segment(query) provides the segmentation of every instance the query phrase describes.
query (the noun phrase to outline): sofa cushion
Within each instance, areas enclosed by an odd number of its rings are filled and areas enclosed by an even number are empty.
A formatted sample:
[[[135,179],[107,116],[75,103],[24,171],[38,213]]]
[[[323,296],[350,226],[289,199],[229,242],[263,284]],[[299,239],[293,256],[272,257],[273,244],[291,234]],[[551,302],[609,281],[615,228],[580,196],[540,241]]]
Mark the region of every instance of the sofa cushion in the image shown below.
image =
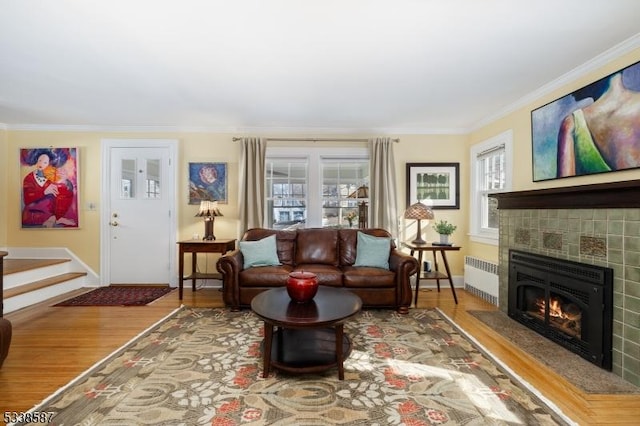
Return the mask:
[[[313,228],[311,229],[298,229],[297,233],[295,265],[308,264],[320,264],[338,266],[338,232],[334,229]]]
[[[372,267],[361,267],[347,266],[343,268],[344,273],[343,280],[345,288],[386,288],[395,287],[395,273],[392,271],[380,268]]]
[[[289,274],[292,270],[291,266],[285,265],[279,266],[269,266],[257,267],[241,270],[239,274],[239,278],[243,287],[280,287],[286,285]]]
[[[317,275],[319,285],[338,287],[343,287],[343,273],[341,269],[335,266],[319,264],[302,264],[296,266],[294,270],[299,271],[311,272]]]
[[[353,266],[363,266],[380,268],[389,270],[389,257],[391,249],[391,239],[384,237],[377,237],[358,232],[357,236],[356,259]]]
[[[293,266],[294,262],[295,244],[297,235],[296,231],[291,231],[279,230],[276,235],[277,246],[278,256],[282,264]]]
[[[276,246],[276,235],[272,235],[257,241],[239,241],[239,248],[243,255],[243,268],[246,269],[259,266],[272,266],[281,265],[278,256]]]

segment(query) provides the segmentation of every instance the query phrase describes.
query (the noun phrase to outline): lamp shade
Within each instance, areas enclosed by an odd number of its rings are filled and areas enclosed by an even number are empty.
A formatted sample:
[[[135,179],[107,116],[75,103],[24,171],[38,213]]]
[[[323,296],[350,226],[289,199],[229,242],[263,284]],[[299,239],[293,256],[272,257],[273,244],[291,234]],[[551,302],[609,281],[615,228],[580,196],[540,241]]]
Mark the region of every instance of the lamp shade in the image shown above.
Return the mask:
[[[364,198],[368,198],[368,186],[364,185],[363,185],[355,189],[357,190],[353,192],[346,198],[359,198],[357,199]]]
[[[407,208],[404,214],[404,219],[423,220],[429,220],[434,219],[434,215],[433,210],[426,205],[418,201]]]
[[[426,242],[421,236],[421,220],[429,220],[434,219],[434,215],[433,210],[426,205],[418,201],[407,208],[404,215],[405,220],[406,219],[418,220],[417,227],[417,232],[416,239],[411,242],[417,244],[425,244]]]
[[[199,210],[195,217],[214,217],[223,216],[223,215],[217,206],[217,201],[203,200],[202,199]]]

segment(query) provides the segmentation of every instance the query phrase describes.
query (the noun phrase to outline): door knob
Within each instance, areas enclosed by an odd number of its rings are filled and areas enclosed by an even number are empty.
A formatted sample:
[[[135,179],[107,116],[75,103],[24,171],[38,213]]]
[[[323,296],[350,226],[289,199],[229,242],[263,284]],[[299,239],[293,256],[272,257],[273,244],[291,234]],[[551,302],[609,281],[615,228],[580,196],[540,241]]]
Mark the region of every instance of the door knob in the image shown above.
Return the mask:
[[[110,225],[115,227],[118,226],[118,222],[117,221],[113,221],[108,223],[110,224]]]

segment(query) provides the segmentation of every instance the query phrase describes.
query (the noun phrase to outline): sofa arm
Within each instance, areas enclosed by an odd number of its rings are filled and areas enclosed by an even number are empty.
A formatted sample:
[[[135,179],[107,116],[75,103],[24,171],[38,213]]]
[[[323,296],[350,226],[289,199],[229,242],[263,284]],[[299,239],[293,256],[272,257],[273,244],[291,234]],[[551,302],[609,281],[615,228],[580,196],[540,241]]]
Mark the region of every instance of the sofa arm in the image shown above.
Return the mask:
[[[219,258],[216,265],[218,272],[222,274],[223,298],[225,305],[230,306],[232,311],[236,311],[240,310],[239,275],[243,268],[243,256],[239,249],[233,251]]]
[[[392,249],[389,260],[390,270],[395,272],[397,299],[399,302],[399,313],[406,314],[412,301],[412,292],[410,280],[410,277],[419,271],[418,262],[414,257],[395,249]]]

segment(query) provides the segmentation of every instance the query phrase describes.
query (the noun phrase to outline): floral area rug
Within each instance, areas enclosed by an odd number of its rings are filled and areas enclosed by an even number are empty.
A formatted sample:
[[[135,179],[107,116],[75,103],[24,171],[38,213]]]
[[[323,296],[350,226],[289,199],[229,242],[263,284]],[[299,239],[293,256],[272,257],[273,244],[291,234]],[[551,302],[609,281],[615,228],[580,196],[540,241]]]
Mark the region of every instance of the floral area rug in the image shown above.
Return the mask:
[[[53,306],[140,306],[145,305],[174,290],[168,286],[161,286],[145,285],[135,286],[115,285],[113,286],[101,287],[59,303]]]
[[[268,378],[262,378],[261,340],[263,332],[262,323],[249,311],[235,313],[222,309],[183,308],[51,397],[33,411],[49,413],[51,424],[118,425],[376,425],[544,425],[567,424],[562,418],[502,370],[436,310],[411,310],[407,316],[390,311],[366,310],[345,324],[345,331],[352,339],[353,349],[345,364],[345,380],[339,381],[335,369],[319,374],[293,375],[273,370]]]

